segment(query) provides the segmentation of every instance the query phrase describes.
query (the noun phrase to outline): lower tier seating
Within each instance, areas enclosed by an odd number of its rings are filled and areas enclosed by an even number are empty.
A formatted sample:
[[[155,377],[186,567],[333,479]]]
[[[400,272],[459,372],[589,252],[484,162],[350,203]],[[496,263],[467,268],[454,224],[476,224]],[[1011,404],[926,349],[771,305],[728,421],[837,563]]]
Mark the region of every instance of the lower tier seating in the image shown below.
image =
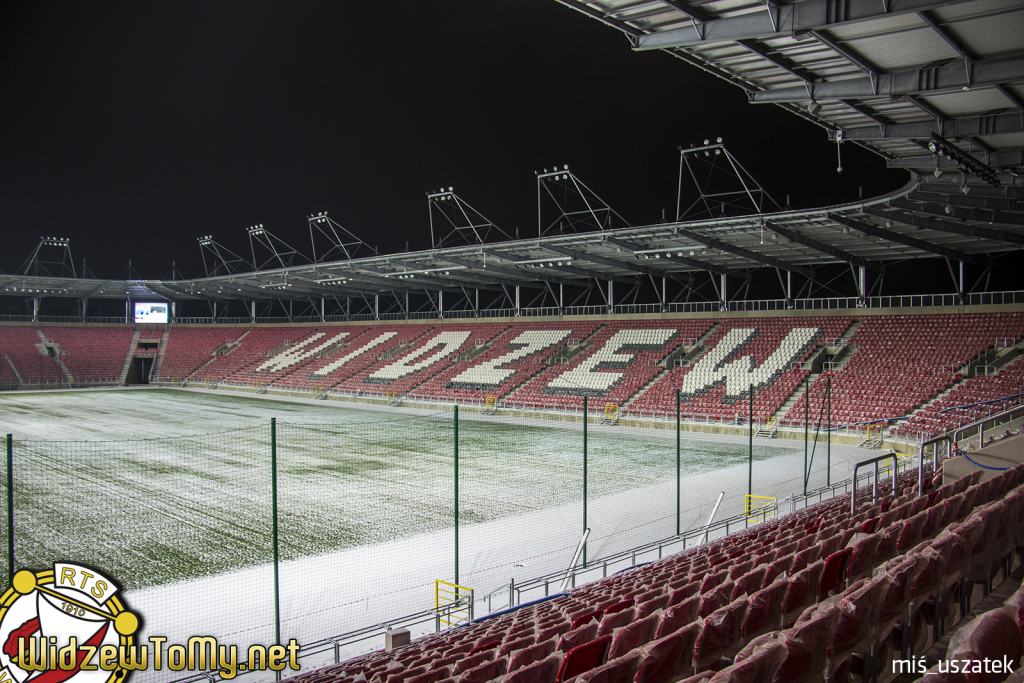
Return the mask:
[[[674,683],[678,681],[835,681],[893,679],[893,660],[919,657],[940,647],[945,629],[973,608],[977,593],[992,593],[993,579],[1008,572],[1024,550],[1024,465],[979,484],[980,472],[917,496],[916,472],[883,482],[881,498],[872,502],[868,488],[853,512],[847,495],[540,602],[486,618],[448,632],[424,637],[403,648],[375,653],[299,675],[294,680],[315,683],[488,683],[585,683]],[[948,653],[971,661],[1006,653],[1017,662],[1024,651],[1024,591],[1016,591],[1005,603],[977,618],[949,642]]]

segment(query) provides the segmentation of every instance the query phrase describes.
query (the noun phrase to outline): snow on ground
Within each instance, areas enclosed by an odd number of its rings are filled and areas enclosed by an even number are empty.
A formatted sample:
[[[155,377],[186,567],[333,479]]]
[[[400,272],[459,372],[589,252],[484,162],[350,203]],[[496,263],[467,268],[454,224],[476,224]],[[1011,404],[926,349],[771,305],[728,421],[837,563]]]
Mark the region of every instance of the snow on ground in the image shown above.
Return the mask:
[[[280,535],[281,637],[309,643],[433,607],[433,579],[454,580],[452,414],[294,399],[284,401],[203,391],[143,390],[24,392],[0,395],[0,429],[15,434],[17,563],[39,568],[58,558],[92,563],[127,584],[127,603],[145,617],[143,637],[156,634],[183,643],[191,635],[211,635],[243,646],[274,641],[273,570],[270,536],[269,417],[277,417]],[[474,589],[479,598],[509,583],[565,569],[582,533],[582,425],[544,420],[486,417],[464,411],[459,424],[459,582]],[[674,430],[590,426],[588,438],[588,561],[672,535],[676,527],[676,455]],[[680,524],[684,530],[703,525],[720,491],[726,493],[719,519],[741,513],[748,484],[747,438],[685,433],[681,437]],[[789,440],[754,443],[754,493],[782,498],[802,489],[803,444]],[[832,481],[849,478],[853,462],[869,456],[855,447],[832,446]],[[824,483],[824,445],[819,443],[811,489]],[[167,671],[141,674],[140,681],[171,681],[182,675]],[[345,648],[344,657],[381,646],[376,639]]]

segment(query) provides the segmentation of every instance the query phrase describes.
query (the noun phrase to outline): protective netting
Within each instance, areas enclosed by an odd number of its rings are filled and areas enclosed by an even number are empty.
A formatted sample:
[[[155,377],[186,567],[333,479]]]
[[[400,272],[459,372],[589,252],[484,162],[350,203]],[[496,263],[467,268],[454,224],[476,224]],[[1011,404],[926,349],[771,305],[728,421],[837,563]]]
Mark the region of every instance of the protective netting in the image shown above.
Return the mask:
[[[154,635],[169,637],[169,643],[183,642],[196,633],[216,635],[227,645],[271,642],[274,631],[271,525],[272,509],[269,426],[265,424],[218,433],[175,438],[120,441],[15,441],[12,472],[14,487],[14,568],[47,569],[60,560],[94,567],[128,591],[130,608],[143,617],[142,640]],[[171,680],[176,672],[146,672],[146,680]]]
[[[295,639],[305,645],[433,608],[436,578],[473,588],[479,602],[492,592],[504,598],[509,584],[566,570],[586,527],[591,529],[586,558],[591,561],[703,525],[721,490],[728,494],[717,518],[741,514],[753,457],[754,494],[781,496],[802,491],[803,442],[751,442],[745,435],[706,435],[669,429],[600,424],[596,413],[586,427],[573,415],[563,421],[511,415],[482,415],[480,409],[464,409],[459,414],[339,409],[314,420],[301,416],[200,436],[114,441],[14,441],[15,568],[45,569],[58,560],[93,565],[122,584],[131,607],[145,617],[143,636],[162,635],[174,644],[200,633],[243,646]],[[824,442],[817,446],[811,484],[824,477]],[[273,523],[276,497],[279,562],[275,583]],[[146,673],[146,680],[172,680],[174,672]]]

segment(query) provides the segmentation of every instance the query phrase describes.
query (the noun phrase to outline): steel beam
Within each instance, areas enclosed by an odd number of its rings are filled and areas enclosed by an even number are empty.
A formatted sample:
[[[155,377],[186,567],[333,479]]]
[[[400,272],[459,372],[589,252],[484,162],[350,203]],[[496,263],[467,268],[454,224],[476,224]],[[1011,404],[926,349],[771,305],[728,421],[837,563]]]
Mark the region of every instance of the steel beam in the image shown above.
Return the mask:
[[[893,206],[911,211],[915,211],[941,217],[947,216],[961,220],[1024,226],[1024,214],[1016,214],[995,210],[974,208],[956,207],[935,203],[918,203],[903,199],[897,199],[892,202]]]
[[[707,22],[712,20],[716,17],[701,7],[696,7],[680,0],[660,0],[663,4],[668,6],[699,22]]]
[[[987,165],[995,169],[1001,169],[1024,166],[1024,149],[1006,149],[989,154]],[[894,168],[904,168],[921,169],[936,168],[936,156],[930,154],[926,156],[901,157],[892,159],[888,162],[888,166]],[[961,168],[955,162],[938,156],[938,168],[953,170]]]
[[[959,206],[995,210],[1018,211],[1024,210],[1021,200],[1016,198],[996,197],[957,192],[948,193],[923,191],[913,191],[907,197],[913,201],[941,203]]]
[[[543,273],[534,273],[532,269],[527,273],[522,271],[525,266],[537,260],[532,258],[521,260],[514,256],[490,250],[484,250],[487,254],[515,263],[519,276],[540,280],[545,280],[563,285],[579,286],[579,281]],[[574,275],[581,278],[593,278],[599,275],[605,279],[611,278],[620,281],[632,282],[617,275],[610,275],[606,273],[600,273],[581,267],[566,264],[556,265],[544,265],[545,270],[555,270]]]
[[[765,11],[755,11],[732,17],[702,22],[699,33],[695,25],[643,35],[635,39],[635,50],[645,50],[692,47],[709,43],[750,39],[764,40],[791,36],[797,33],[825,29],[843,24],[887,16],[918,12],[944,7],[955,3],[948,0],[892,0],[883,3],[879,0],[812,0],[781,6],[766,5]],[[560,1],[582,11],[581,3]]]
[[[729,268],[686,256],[679,256],[669,253],[673,249],[665,248],[664,260],[700,270],[704,270],[719,275],[728,275],[732,278],[749,279],[750,273]],[[634,252],[643,251],[651,251],[656,248],[619,238],[607,238],[605,242]],[[691,274],[690,283],[694,279]],[[674,247],[677,252],[679,247]]]
[[[879,207],[864,207],[866,213],[923,229],[932,230],[992,241],[1024,245],[1024,235],[990,227],[959,223],[902,211],[885,210]]]
[[[653,275],[661,277],[668,277],[674,280],[688,283],[692,282],[692,276],[683,275],[650,268],[637,264],[590,254],[577,250],[544,243],[543,248],[558,253],[569,256],[574,260],[587,261],[644,275]],[[606,274],[594,272],[591,277],[605,280],[614,277],[613,273]]]
[[[858,266],[862,266],[877,271],[881,270],[881,266],[875,262],[856,255],[839,248],[803,234],[797,231],[786,228],[765,220],[765,227],[785,238],[837,259]]]
[[[993,187],[986,184],[984,185],[973,184],[968,186],[970,195],[999,198],[1012,198],[1024,200],[1024,187],[1018,186],[1003,185],[998,187]],[[923,182],[918,186],[918,191],[935,193],[947,195],[963,191],[963,183]]]
[[[458,265],[473,269],[485,270],[483,277],[485,282],[493,282],[505,286],[522,286],[535,288],[539,286],[530,280],[563,284],[573,284],[571,280],[543,274],[526,274],[514,268],[492,265],[485,266],[481,263],[477,263],[452,256],[439,256],[440,259]],[[528,277],[528,280],[514,280],[488,275],[492,272],[515,277]]]
[[[970,76],[963,63],[958,60],[948,62],[940,66],[894,72],[880,75],[771,89],[747,93],[750,103],[787,103],[828,100],[857,99],[870,99],[903,95],[927,94],[982,85],[993,85],[1024,80],[1024,54],[1015,56],[972,62]],[[809,3],[800,3],[789,7],[799,7]]]
[[[943,26],[939,22],[938,18],[933,15],[930,11],[924,10],[917,13],[947,44],[963,58],[970,61],[975,61],[975,56],[954,36]]]
[[[900,139],[927,139],[934,133],[947,139],[962,138],[987,135],[995,135],[1024,132],[1024,121],[1019,113],[960,118],[941,121],[929,120],[907,123],[892,123],[882,126],[870,126],[843,130],[843,139],[848,141],[855,140]]]
[[[839,214],[829,214],[830,219],[870,236],[878,237],[893,242],[955,260],[987,266],[988,260],[960,250],[932,243],[925,240],[910,236],[888,229],[877,226]]]

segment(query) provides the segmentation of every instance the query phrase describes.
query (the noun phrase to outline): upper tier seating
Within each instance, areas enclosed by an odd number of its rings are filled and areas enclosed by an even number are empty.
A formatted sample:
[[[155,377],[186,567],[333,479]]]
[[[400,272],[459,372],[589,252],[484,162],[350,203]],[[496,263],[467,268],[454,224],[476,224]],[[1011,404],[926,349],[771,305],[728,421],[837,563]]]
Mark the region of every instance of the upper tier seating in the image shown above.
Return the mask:
[[[955,370],[995,344],[997,338],[1010,337],[1018,340],[1024,333],[1024,314],[1018,313],[897,316],[865,316],[860,327],[850,340],[852,355],[842,368],[832,373],[832,424],[857,423],[906,416],[955,382]],[[811,387],[812,422],[817,420],[818,408],[823,405],[828,374],[818,378]],[[793,407],[783,419],[786,423],[803,426],[804,407],[801,403]]]
[[[415,340],[412,346],[395,357],[385,360],[360,372],[341,383],[338,388],[343,390],[376,393],[393,392],[397,395],[403,395],[456,363],[458,355],[473,347],[489,342],[508,328],[506,323],[472,324],[456,324],[439,326]]]
[[[409,397],[431,400],[462,401],[482,401],[489,397],[502,398],[547,368],[546,363],[553,354],[573,343],[578,343],[590,335],[600,326],[596,322],[568,322],[564,323],[523,323],[514,325],[495,338],[487,349],[469,361],[456,363],[416,389]]]
[[[605,325],[586,342],[587,348],[565,365],[555,365],[539,375],[512,394],[505,404],[576,410],[582,409],[584,395],[591,397],[590,404],[596,408],[608,404],[622,405],[639,390],[665,370],[661,362],[687,339],[697,339],[711,327],[711,320],[679,320],[675,321],[619,321]]]
[[[0,376],[5,384],[17,384],[16,378],[12,378],[13,372],[8,362],[14,365],[23,382],[27,384],[56,383],[65,381],[63,373],[53,357],[41,353],[36,345],[42,342],[36,328],[28,327],[0,325]]]
[[[292,375],[303,376],[310,374],[306,369],[323,357],[339,353],[347,341],[358,336],[365,328],[355,327],[315,329],[285,349],[278,349],[277,353],[242,369],[226,378],[226,382],[252,383],[257,382],[269,385],[284,381]]]
[[[257,327],[251,329],[238,340],[238,344],[226,354],[218,356],[188,377],[190,381],[219,381],[266,360],[277,349],[287,344],[292,344],[308,336],[313,332],[313,328],[305,327]],[[236,378],[235,382],[240,384],[256,382],[260,378]],[[176,330],[172,329],[172,337]]]
[[[645,415],[674,416],[676,411],[676,389],[681,391],[683,416],[698,419],[731,419],[738,415],[746,419],[750,410],[747,400],[750,384],[754,385],[754,419],[761,423],[777,411],[809,373],[793,364],[805,360],[828,339],[840,337],[852,321],[847,317],[803,317],[798,318],[736,319],[724,320],[703,344],[703,351],[689,367],[676,367],[630,404],[630,414]]]
[[[918,411],[903,425],[898,426],[893,432],[902,435],[913,435],[922,434],[927,437],[982,419],[989,414],[1003,410],[1007,405],[1000,403],[990,403],[1002,398],[1017,395],[1024,392],[1024,360],[1018,358],[994,375],[978,375],[966,380],[939,400]]]
[[[116,381],[124,364],[133,334],[133,328],[126,326],[112,327],[47,327],[41,328],[47,339],[59,343],[61,350],[61,359],[75,381],[94,382],[111,382]]]
[[[277,386],[301,390],[308,390],[315,385],[327,390],[365,370],[377,366],[398,349],[413,343],[434,328],[428,325],[376,325],[345,339],[337,349],[321,358],[315,360],[290,376],[277,382]],[[352,393],[361,391],[355,388]]]
[[[568,594],[483,619],[464,627],[424,637],[391,652],[381,651],[299,675],[293,680],[320,683],[452,681],[472,683],[556,683],[561,680],[648,683],[672,683],[702,672],[717,682],[849,680],[852,671],[883,671],[895,655],[917,656],[944,634],[939,618],[949,605],[970,610],[967,581],[987,579],[1024,548],[1024,533],[1016,533],[1024,516],[1024,465],[982,484],[974,474],[917,498],[915,472],[880,482],[880,499],[871,502],[868,487],[852,514],[848,494],[653,563],[581,587]],[[990,657],[1003,645],[1018,658],[1023,653],[1024,591],[1020,591],[970,629],[955,634],[948,649],[966,658]],[[900,538],[900,551],[876,541],[889,535]],[[857,568],[832,560],[861,553]],[[977,558],[974,574],[964,569],[970,556]],[[935,519],[922,526],[915,519],[924,513]]]
[[[212,360],[214,352],[226,344],[236,341],[247,332],[246,328],[210,326],[195,327],[187,326],[174,326],[169,330],[165,345],[165,354],[159,371],[161,380],[180,379],[187,377],[202,365]]]

